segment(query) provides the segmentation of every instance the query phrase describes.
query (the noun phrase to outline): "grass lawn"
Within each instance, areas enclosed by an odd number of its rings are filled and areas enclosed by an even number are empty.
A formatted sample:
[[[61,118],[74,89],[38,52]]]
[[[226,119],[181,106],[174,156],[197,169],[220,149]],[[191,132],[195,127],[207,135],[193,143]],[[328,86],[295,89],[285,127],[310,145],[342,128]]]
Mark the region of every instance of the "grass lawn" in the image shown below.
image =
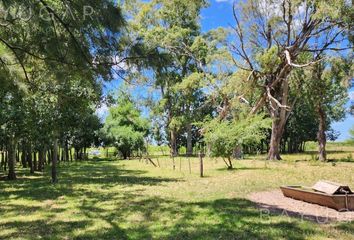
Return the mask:
[[[150,164],[138,160],[118,161],[93,160],[79,163],[61,164],[59,171],[60,182],[56,185],[49,184],[49,174],[30,175],[19,168],[19,180],[14,182],[0,181],[0,239],[339,239],[354,239],[354,222],[344,223],[319,224],[304,220],[279,215],[263,216],[253,203],[245,198],[251,192],[274,189],[283,184],[298,184],[311,185],[319,179],[325,179],[346,183],[354,189],[354,162],[350,162],[349,155],[354,149],[348,147],[340,151],[330,153],[330,158],[337,159],[337,162],[319,163],[311,160],[311,154],[293,155],[284,156],[285,160],[280,162],[266,162],[257,157],[235,161],[236,170],[226,171],[222,159],[205,159],[205,178],[198,178],[198,158],[191,159],[191,173],[189,173],[189,164],[186,158],[175,158],[176,170],[172,171],[172,160],[168,158],[159,158],[160,168],[155,168]]]

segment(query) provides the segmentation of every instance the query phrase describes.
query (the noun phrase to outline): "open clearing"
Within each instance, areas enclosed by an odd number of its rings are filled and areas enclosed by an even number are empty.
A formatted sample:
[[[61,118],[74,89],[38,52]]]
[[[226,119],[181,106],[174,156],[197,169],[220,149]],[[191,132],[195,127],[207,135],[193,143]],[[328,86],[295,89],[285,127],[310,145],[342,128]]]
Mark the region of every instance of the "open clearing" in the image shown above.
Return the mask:
[[[234,161],[237,169],[230,171],[225,170],[225,165],[221,159],[205,159],[205,178],[198,177],[198,158],[191,158],[192,174],[189,173],[189,164],[186,158],[175,158],[176,170],[173,172],[171,159],[159,158],[160,169],[139,160],[119,161],[94,160],[60,165],[60,182],[56,185],[51,184],[47,175],[29,175],[19,169],[19,181],[0,181],[0,239],[213,239],[354,239],[354,222],[319,224],[315,222],[278,213],[266,214],[258,209],[247,197],[251,193],[276,189],[281,185],[294,184],[311,185],[319,179],[325,179],[345,183],[354,188],[354,163],[345,161],[346,153],[332,153],[333,158],[343,158],[343,161],[324,163],[302,160],[310,157],[310,155],[297,155],[285,156],[285,160],[280,162],[268,162],[250,159]],[[298,156],[299,161],[295,161],[293,156]]]

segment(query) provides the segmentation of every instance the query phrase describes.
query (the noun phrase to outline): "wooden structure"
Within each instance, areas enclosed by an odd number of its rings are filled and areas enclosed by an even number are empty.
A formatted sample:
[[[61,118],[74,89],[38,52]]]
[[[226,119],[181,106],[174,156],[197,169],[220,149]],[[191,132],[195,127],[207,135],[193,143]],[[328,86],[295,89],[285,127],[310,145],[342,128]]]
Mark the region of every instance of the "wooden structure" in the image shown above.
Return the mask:
[[[324,206],[335,209],[338,211],[354,211],[354,195],[350,188],[342,184],[326,181],[318,181],[313,187],[291,186],[285,186],[281,187],[284,196],[295,199]]]

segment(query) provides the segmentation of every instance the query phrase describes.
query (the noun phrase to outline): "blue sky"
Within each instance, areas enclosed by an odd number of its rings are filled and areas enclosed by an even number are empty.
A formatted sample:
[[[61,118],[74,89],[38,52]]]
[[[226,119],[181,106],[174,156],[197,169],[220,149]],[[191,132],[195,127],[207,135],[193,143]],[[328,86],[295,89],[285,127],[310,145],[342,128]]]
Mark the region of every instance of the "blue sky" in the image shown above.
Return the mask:
[[[203,10],[202,13],[201,24],[202,22],[202,31],[205,32],[209,30],[214,29],[218,27],[228,27],[234,23],[233,15],[232,10],[232,6],[233,0],[211,0],[209,8]],[[354,117],[348,114],[345,120],[340,122],[335,123],[331,126],[337,131],[341,133],[340,134],[338,141],[344,140],[349,138],[349,130],[354,124]],[[117,89],[120,84],[119,80],[108,84],[106,89]],[[354,87],[348,91],[352,101],[354,101]],[[141,96],[145,94],[142,92],[136,94],[137,96]],[[102,112],[108,110],[106,109],[102,109]],[[140,91],[144,91],[144,89],[140,89]]]
[[[332,128],[340,132],[340,135],[338,141],[340,141],[348,139],[350,137],[349,132],[349,131],[354,125],[354,116],[347,114],[347,115],[346,119],[340,122],[337,122],[332,124]],[[354,86],[353,88],[349,90],[349,96],[351,100],[350,101],[354,102]],[[349,103],[348,102],[347,107],[349,107]]]

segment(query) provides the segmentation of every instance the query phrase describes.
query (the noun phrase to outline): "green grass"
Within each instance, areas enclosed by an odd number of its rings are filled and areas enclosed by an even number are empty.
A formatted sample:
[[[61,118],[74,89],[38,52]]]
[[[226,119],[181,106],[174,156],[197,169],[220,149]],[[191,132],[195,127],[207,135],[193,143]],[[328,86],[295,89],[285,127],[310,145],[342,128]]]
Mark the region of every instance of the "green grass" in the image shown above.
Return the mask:
[[[127,161],[106,161],[100,160],[60,165],[59,182],[56,186],[50,183],[48,174],[29,175],[25,170],[19,169],[19,178],[16,182],[0,181],[0,239],[300,239],[354,239],[354,223],[334,223],[322,225],[309,221],[278,215],[265,216],[245,197],[251,192],[275,189],[282,185],[311,185],[319,179],[348,183],[354,189],[354,162],[342,161],[327,163],[310,162],[311,154],[303,155],[285,155],[282,162],[267,162],[260,160],[261,156],[234,162],[237,170],[227,171],[222,159],[205,159],[205,178],[199,178],[199,164],[197,158],[191,158],[191,174],[187,158],[175,158],[176,170],[172,170],[172,160],[166,157],[159,157],[160,168],[156,168],[144,161],[133,160]],[[348,153],[335,151],[329,155],[334,159],[339,160]]]

